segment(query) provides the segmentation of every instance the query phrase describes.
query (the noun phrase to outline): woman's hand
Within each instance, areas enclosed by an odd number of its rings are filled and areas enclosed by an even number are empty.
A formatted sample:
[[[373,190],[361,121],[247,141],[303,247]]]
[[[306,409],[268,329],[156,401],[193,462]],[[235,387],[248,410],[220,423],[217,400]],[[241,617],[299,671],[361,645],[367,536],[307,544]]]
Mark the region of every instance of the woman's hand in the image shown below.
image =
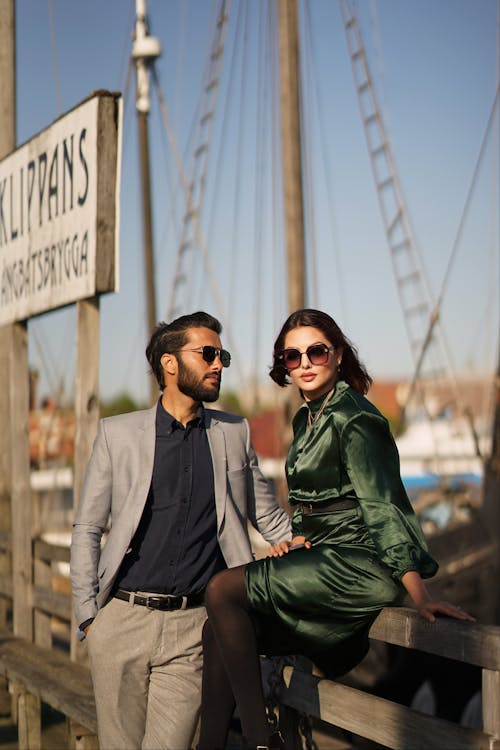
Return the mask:
[[[418,608],[419,615],[430,622],[434,622],[436,619],[435,614],[441,614],[461,620],[470,621],[475,621],[475,618],[465,611],[460,606],[444,601],[435,601],[431,600],[426,602]]]
[[[449,602],[439,601],[436,602],[431,600],[427,602],[418,608],[418,614],[426,620],[433,623],[436,619],[435,614],[445,615],[448,617],[453,617],[457,620],[467,620],[474,623],[477,619],[457,605]]]
[[[281,557],[285,554],[288,554],[288,552],[298,545],[303,546],[306,548],[311,548],[311,543],[306,540],[305,536],[295,536],[291,541],[287,540],[271,545],[267,553],[267,556],[272,557]]]
[[[458,606],[445,601],[434,601],[431,597],[421,577],[417,571],[409,571],[402,576],[401,581],[409,594],[420,616],[430,622],[434,622],[436,618],[434,614],[441,614],[461,620],[474,621],[476,619],[463,610]]]

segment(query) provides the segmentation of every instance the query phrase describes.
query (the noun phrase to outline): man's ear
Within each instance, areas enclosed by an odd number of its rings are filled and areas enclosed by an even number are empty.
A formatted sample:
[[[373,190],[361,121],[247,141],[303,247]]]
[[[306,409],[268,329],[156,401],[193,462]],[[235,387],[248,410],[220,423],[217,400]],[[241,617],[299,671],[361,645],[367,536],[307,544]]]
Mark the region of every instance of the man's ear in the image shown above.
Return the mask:
[[[172,354],[168,353],[164,353],[161,358],[161,363],[163,368],[166,373],[172,375],[176,373],[177,369],[177,360]]]

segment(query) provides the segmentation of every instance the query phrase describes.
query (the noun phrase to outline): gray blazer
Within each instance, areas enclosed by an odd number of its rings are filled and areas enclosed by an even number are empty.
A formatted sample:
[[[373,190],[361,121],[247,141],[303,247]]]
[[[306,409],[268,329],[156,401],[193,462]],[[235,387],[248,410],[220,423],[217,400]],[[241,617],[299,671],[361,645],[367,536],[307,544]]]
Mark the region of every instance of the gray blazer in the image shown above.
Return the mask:
[[[77,623],[81,623],[94,616],[108,598],[123,558],[130,550],[130,544],[141,518],[150,487],[154,458],[156,432],[155,427],[156,405],[151,409],[112,417],[101,420],[86,473],[81,497],[73,528],[71,548],[71,575],[73,600]],[[228,567],[244,564],[253,559],[247,527],[247,519],[272,543],[291,537],[290,519],[278,504],[259,468],[251,442],[248,421],[235,415],[207,409],[205,413],[208,440],[213,461],[218,541]],[[111,515],[111,525],[109,533],[101,552],[101,541]]]

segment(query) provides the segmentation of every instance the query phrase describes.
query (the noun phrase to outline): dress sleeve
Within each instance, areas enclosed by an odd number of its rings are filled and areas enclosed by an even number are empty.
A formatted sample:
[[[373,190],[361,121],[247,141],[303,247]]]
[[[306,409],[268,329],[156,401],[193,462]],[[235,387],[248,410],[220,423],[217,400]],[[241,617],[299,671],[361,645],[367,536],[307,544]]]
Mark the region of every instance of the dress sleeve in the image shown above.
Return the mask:
[[[400,476],[399,457],[395,443],[385,418],[380,415],[364,412],[354,415],[341,430],[341,457],[360,504],[363,517],[380,558],[391,570],[394,578],[399,579],[408,571],[417,570],[423,578],[431,577],[437,571],[438,565],[429,554],[422,530],[408,498]]]

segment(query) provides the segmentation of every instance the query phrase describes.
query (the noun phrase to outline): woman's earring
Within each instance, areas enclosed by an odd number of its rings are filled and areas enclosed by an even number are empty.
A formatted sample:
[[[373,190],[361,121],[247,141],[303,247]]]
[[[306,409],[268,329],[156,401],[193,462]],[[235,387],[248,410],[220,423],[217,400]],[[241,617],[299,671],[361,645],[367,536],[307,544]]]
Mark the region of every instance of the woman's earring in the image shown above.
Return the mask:
[[[339,361],[337,367],[337,372],[340,372],[341,368],[341,361]]]

